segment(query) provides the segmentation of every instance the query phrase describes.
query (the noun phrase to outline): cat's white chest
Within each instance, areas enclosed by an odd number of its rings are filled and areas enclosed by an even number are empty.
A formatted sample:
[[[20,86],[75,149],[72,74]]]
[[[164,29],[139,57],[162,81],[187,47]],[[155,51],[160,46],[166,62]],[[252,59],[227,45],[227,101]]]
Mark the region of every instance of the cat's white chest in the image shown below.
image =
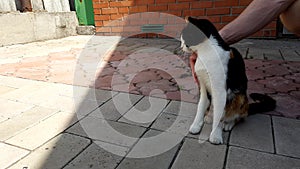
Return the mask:
[[[205,84],[205,86],[210,94],[211,92],[211,76],[214,76],[220,82],[221,82],[219,87],[227,87],[225,86],[224,85],[226,80],[228,67],[229,56],[229,52],[224,50],[219,46],[217,44],[216,40],[212,37],[211,37],[199,45],[195,46],[197,51],[198,58],[195,64],[195,71],[200,81]],[[218,84],[214,84],[213,86],[218,86]]]
[[[201,61],[197,60],[195,64],[195,72],[198,78],[205,86],[209,93],[211,93],[211,83],[210,81],[208,72],[205,66]]]

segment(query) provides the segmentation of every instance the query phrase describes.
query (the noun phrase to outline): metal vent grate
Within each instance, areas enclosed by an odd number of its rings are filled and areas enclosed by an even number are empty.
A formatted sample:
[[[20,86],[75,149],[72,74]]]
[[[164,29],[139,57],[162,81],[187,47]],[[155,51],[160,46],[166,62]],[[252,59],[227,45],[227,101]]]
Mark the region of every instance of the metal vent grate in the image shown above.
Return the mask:
[[[163,32],[164,30],[164,25],[158,24],[147,24],[142,26],[141,27],[141,31],[145,33],[156,33]]]

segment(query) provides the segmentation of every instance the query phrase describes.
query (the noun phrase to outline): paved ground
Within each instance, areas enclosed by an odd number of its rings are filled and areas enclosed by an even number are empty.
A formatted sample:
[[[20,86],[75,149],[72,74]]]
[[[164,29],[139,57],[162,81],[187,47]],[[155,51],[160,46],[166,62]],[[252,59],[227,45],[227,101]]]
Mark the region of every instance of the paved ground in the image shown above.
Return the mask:
[[[77,36],[56,40],[4,47],[0,47],[0,100],[1,104],[0,121],[0,168],[131,168],[247,168],[300,168],[300,114],[299,110],[300,104],[299,80],[300,70],[300,41],[245,40],[236,45],[246,59],[247,72],[249,80],[249,92],[257,92],[269,94],[277,100],[277,107],[275,111],[250,117],[235,127],[233,131],[224,133],[225,144],[216,146],[206,142],[211,126],[206,124],[199,135],[194,136],[187,133],[196,111],[196,104],[198,92],[187,66],[187,58],[176,51],[179,43],[173,40],[151,39],[124,39],[118,43],[119,37],[95,37],[90,40],[91,36]]]

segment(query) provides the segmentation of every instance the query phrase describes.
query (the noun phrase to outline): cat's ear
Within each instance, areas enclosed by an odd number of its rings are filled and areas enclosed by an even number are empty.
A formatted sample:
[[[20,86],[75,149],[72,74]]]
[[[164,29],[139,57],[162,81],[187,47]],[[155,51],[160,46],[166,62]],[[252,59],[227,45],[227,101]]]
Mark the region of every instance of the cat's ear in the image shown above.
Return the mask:
[[[189,23],[191,18],[190,16],[186,16],[185,19],[186,23]]]

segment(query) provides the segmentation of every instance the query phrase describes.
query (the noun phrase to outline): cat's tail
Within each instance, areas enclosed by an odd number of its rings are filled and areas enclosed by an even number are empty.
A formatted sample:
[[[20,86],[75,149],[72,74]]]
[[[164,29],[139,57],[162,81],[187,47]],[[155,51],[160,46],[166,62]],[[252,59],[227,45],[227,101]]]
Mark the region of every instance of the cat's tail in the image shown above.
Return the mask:
[[[272,98],[269,96],[262,94],[257,93],[253,93],[249,96],[256,102],[254,103],[249,104],[249,108],[248,113],[249,115],[253,115],[253,114],[266,112],[274,110],[276,107],[276,101]]]

